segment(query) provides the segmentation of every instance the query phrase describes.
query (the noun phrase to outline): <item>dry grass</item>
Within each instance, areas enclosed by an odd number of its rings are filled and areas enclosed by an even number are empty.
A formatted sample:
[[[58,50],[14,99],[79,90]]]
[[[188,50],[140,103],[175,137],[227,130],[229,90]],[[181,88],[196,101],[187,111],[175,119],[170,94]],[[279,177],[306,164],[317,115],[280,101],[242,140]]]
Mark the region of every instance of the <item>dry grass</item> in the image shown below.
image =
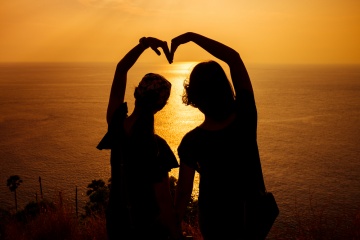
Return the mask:
[[[196,222],[195,220],[194,224],[191,224],[183,222],[182,224],[182,228],[184,232],[183,231],[184,236],[192,236],[193,238],[193,240],[203,240],[200,230],[197,223],[197,217],[194,218],[196,218]]]
[[[39,211],[34,213],[33,208],[24,215],[24,210],[16,214],[8,214],[6,211],[0,212],[0,240],[106,240],[106,227],[104,214],[99,213],[89,216],[76,216],[76,210],[58,203],[48,203],[44,205],[40,205]],[[360,212],[351,216],[345,216],[331,217],[327,214],[326,207],[320,207],[316,204],[310,201],[306,210],[297,206],[294,207],[296,222],[294,226],[289,227],[283,226],[280,229],[276,224],[272,229],[268,239],[275,240],[287,240],[291,239],[298,240],[360,240]],[[185,235],[193,236],[193,240],[203,240],[197,224],[197,216],[195,214],[188,223],[183,223],[183,228]]]
[[[105,216],[93,216],[84,218],[76,217],[75,211],[69,208],[62,206],[58,206],[53,209],[41,209],[40,213],[35,216],[31,216],[25,215],[26,216],[13,215],[7,218],[1,229],[0,239],[4,240],[66,240],[64,239],[73,240],[101,240],[106,239]]]
[[[0,238],[2,240],[88,240],[102,240],[106,239],[105,217],[103,216],[77,217],[73,210],[65,207],[56,208],[43,211],[35,217],[29,217],[20,221],[17,217],[12,216],[7,219],[5,225],[3,220]],[[323,209],[312,209],[312,214],[305,211],[298,215],[299,219],[296,228],[287,232],[287,229],[277,229],[275,226],[272,230],[271,239],[319,240],[326,239],[344,239],[355,240],[360,239],[360,213],[355,216],[351,225],[342,226],[341,219],[330,219],[334,222],[329,224],[329,219],[326,220]],[[198,226],[184,223],[183,228],[187,235],[192,235],[194,240],[202,240]],[[306,218],[303,217],[306,213]]]

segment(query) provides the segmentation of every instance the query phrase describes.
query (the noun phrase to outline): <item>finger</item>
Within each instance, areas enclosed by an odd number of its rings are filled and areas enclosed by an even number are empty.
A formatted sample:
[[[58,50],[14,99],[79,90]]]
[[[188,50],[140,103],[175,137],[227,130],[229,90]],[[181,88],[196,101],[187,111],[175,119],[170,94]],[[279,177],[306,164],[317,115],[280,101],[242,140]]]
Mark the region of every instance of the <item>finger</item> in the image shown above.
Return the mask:
[[[170,57],[171,55],[171,60],[172,62],[174,58],[174,54],[178,46],[173,40],[171,43]]]
[[[172,60],[170,52],[166,41],[164,41],[163,44],[162,49],[163,47],[163,51],[167,59],[170,64],[172,63]]]
[[[157,48],[153,47],[151,47],[154,52],[158,55],[159,55],[160,57],[161,53]]]

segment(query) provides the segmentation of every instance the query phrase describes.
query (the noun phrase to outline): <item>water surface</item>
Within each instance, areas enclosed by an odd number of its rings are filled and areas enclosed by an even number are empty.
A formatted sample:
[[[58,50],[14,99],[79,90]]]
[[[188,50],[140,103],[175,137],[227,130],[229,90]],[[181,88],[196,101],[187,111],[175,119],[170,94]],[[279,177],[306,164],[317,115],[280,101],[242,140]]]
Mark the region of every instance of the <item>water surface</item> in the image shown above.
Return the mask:
[[[299,213],[303,212],[312,204],[323,208],[329,216],[352,215],[360,211],[360,163],[359,159],[360,127],[360,66],[310,66],[250,65],[248,69],[253,84],[258,111],[258,141],[263,170],[267,189],[273,192],[278,202],[281,213],[275,224],[278,227],[295,225]],[[112,79],[116,63],[1,63],[0,69],[0,207],[8,209],[13,207],[13,195],[6,186],[6,179],[11,175],[19,175],[24,181],[18,189],[19,208],[23,207],[39,193],[38,177],[41,176],[44,196],[50,198],[57,198],[60,192],[66,201],[73,204],[75,196],[75,186],[79,188],[80,207],[86,200],[86,186],[94,179],[102,179],[107,181],[110,175],[109,152],[96,150],[96,145],[107,129],[105,118],[108,98]],[[193,63],[180,63],[169,65],[151,65],[142,63],[137,65],[131,70],[126,95],[130,112],[133,106],[133,90],[140,78],[147,72],[157,72],[162,74],[172,82],[173,86],[170,99],[166,107],[156,115],[156,131],[167,140],[175,154],[178,145],[183,135],[202,121],[203,117],[196,109],[181,104],[182,85]],[[177,178],[176,169],[171,174]]]

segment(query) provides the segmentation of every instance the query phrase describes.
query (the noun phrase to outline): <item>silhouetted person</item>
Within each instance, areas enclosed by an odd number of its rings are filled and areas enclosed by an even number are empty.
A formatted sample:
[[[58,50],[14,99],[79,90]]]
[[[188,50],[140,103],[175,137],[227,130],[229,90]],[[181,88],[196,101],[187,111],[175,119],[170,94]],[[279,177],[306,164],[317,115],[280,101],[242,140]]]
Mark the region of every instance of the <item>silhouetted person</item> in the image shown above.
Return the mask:
[[[109,239],[121,239],[125,240],[132,239],[170,239],[179,239],[180,233],[170,190],[168,171],[179,166],[175,156],[165,140],[154,133],[154,114],[162,109],[166,104],[170,94],[171,84],[161,75],[153,73],[146,74],[134,90],[135,104],[133,112],[128,116],[127,104],[124,100],[128,72],[143,52],[150,46],[160,56],[158,48],[162,48],[166,56],[170,56],[167,43],[154,38],[144,38],[122,58],[117,65],[111,89],[107,112],[108,131],[97,147],[101,149],[111,149],[111,184],[109,204],[106,214],[106,224]]]
[[[199,224],[201,232],[205,240],[214,239],[218,240],[251,239],[244,227],[244,204],[246,198],[250,199],[257,194],[265,190],[257,142],[257,111],[251,81],[239,53],[233,49],[221,43],[195,33],[188,32],[172,39],[171,48],[171,59],[179,46],[191,41],[228,65],[230,69],[233,88],[224,71],[220,65],[214,61],[201,62],[194,67],[190,75],[189,80],[184,83],[184,92],[182,99],[185,104],[199,109],[205,115],[205,120],[197,127],[187,133],[183,138],[178,148],[178,153],[180,160],[180,167],[175,202],[175,206],[179,214],[179,218],[183,219],[187,205],[192,193],[195,170],[199,173],[200,178],[198,204],[199,202]]]

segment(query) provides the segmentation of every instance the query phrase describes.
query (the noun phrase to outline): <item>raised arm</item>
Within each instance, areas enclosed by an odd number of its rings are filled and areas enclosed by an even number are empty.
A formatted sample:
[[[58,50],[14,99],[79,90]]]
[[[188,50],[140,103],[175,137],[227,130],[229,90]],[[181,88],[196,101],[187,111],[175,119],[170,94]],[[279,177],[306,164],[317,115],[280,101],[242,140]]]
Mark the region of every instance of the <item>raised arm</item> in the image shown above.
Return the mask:
[[[219,42],[196,33],[191,32],[187,32],[172,39],[171,46],[171,62],[177,48],[182,44],[192,41],[215,57],[227,63],[230,69],[231,76],[235,91],[237,94],[242,88],[253,93],[252,85],[248,73],[242,60],[238,52],[231,48]]]
[[[143,37],[136,46],[131,49],[118,63],[115,72],[111,88],[110,94],[107,111],[107,117],[106,115],[107,123],[109,124],[115,111],[124,101],[127,79],[127,74],[130,69],[135,63],[143,52],[150,46],[158,55],[162,55],[158,49],[159,47],[163,49],[163,51],[169,61],[170,53],[166,42],[152,37]]]

